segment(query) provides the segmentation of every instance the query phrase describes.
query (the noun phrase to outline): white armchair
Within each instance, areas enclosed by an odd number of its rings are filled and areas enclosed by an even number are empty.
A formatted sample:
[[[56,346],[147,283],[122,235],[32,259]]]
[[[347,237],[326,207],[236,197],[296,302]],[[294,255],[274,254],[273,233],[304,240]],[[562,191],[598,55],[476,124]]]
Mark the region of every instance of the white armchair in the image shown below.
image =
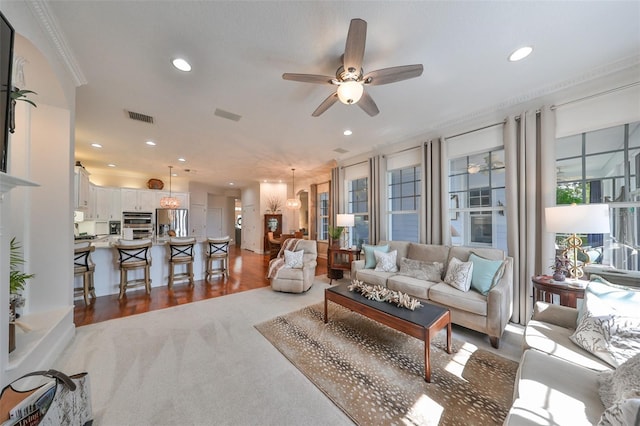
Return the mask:
[[[315,275],[317,263],[317,242],[314,240],[297,240],[297,243],[293,251],[303,251],[303,268],[278,267],[270,278],[271,286],[273,290],[277,291],[295,293],[301,293],[306,291],[312,286]],[[275,262],[282,263],[284,255],[284,250],[281,250],[278,256],[270,261],[270,271]]]

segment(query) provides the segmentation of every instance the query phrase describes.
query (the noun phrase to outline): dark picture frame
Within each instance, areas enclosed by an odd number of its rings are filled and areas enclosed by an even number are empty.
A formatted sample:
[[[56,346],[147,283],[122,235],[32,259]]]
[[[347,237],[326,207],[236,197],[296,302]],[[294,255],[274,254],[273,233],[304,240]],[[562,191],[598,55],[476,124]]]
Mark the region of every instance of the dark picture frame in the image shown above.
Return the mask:
[[[4,15],[0,12],[0,89],[0,171],[6,173],[7,169],[8,148],[9,136],[9,124],[11,108],[12,72],[15,31]]]

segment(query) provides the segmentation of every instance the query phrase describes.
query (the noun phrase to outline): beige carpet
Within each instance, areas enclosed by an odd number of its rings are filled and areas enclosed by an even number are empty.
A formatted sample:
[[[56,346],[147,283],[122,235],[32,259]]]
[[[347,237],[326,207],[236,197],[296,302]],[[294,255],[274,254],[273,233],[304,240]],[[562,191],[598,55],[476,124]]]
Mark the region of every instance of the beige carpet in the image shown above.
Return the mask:
[[[319,303],[257,325],[257,329],[288,359],[356,423],[364,425],[384,424],[495,425],[502,424],[511,403],[517,363],[471,345],[454,340],[452,355],[444,352],[446,335],[443,331],[431,344],[432,383],[424,382],[424,347],[422,342],[331,303],[328,325],[323,324],[323,304]]]

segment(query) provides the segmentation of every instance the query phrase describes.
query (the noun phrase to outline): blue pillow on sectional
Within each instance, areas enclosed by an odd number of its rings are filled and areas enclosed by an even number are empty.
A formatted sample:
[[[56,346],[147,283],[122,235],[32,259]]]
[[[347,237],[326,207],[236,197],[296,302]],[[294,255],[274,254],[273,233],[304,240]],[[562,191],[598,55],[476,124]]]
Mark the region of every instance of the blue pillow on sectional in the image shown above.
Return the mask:
[[[491,289],[502,275],[504,262],[503,260],[491,260],[480,257],[473,253],[470,254],[469,259],[473,264],[471,287],[486,296]]]
[[[377,263],[375,258],[374,251],[381,251],[385,253],[389,252],[389,245],[376,246],[372,245],[363,244],[362,246],[365,254],[365,268],[370,269],[375,268]]]

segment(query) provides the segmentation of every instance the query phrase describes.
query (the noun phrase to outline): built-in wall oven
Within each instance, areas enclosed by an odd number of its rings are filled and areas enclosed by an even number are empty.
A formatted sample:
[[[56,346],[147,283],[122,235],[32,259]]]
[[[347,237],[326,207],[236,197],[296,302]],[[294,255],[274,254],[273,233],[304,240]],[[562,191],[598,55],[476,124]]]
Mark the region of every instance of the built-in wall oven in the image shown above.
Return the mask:
[[[133,239],[152,238],[154,226],[153,221],[153,213],[149,212],[123,212],[123,218],[122,223],[123,235],[126,239],[130,235]]]

